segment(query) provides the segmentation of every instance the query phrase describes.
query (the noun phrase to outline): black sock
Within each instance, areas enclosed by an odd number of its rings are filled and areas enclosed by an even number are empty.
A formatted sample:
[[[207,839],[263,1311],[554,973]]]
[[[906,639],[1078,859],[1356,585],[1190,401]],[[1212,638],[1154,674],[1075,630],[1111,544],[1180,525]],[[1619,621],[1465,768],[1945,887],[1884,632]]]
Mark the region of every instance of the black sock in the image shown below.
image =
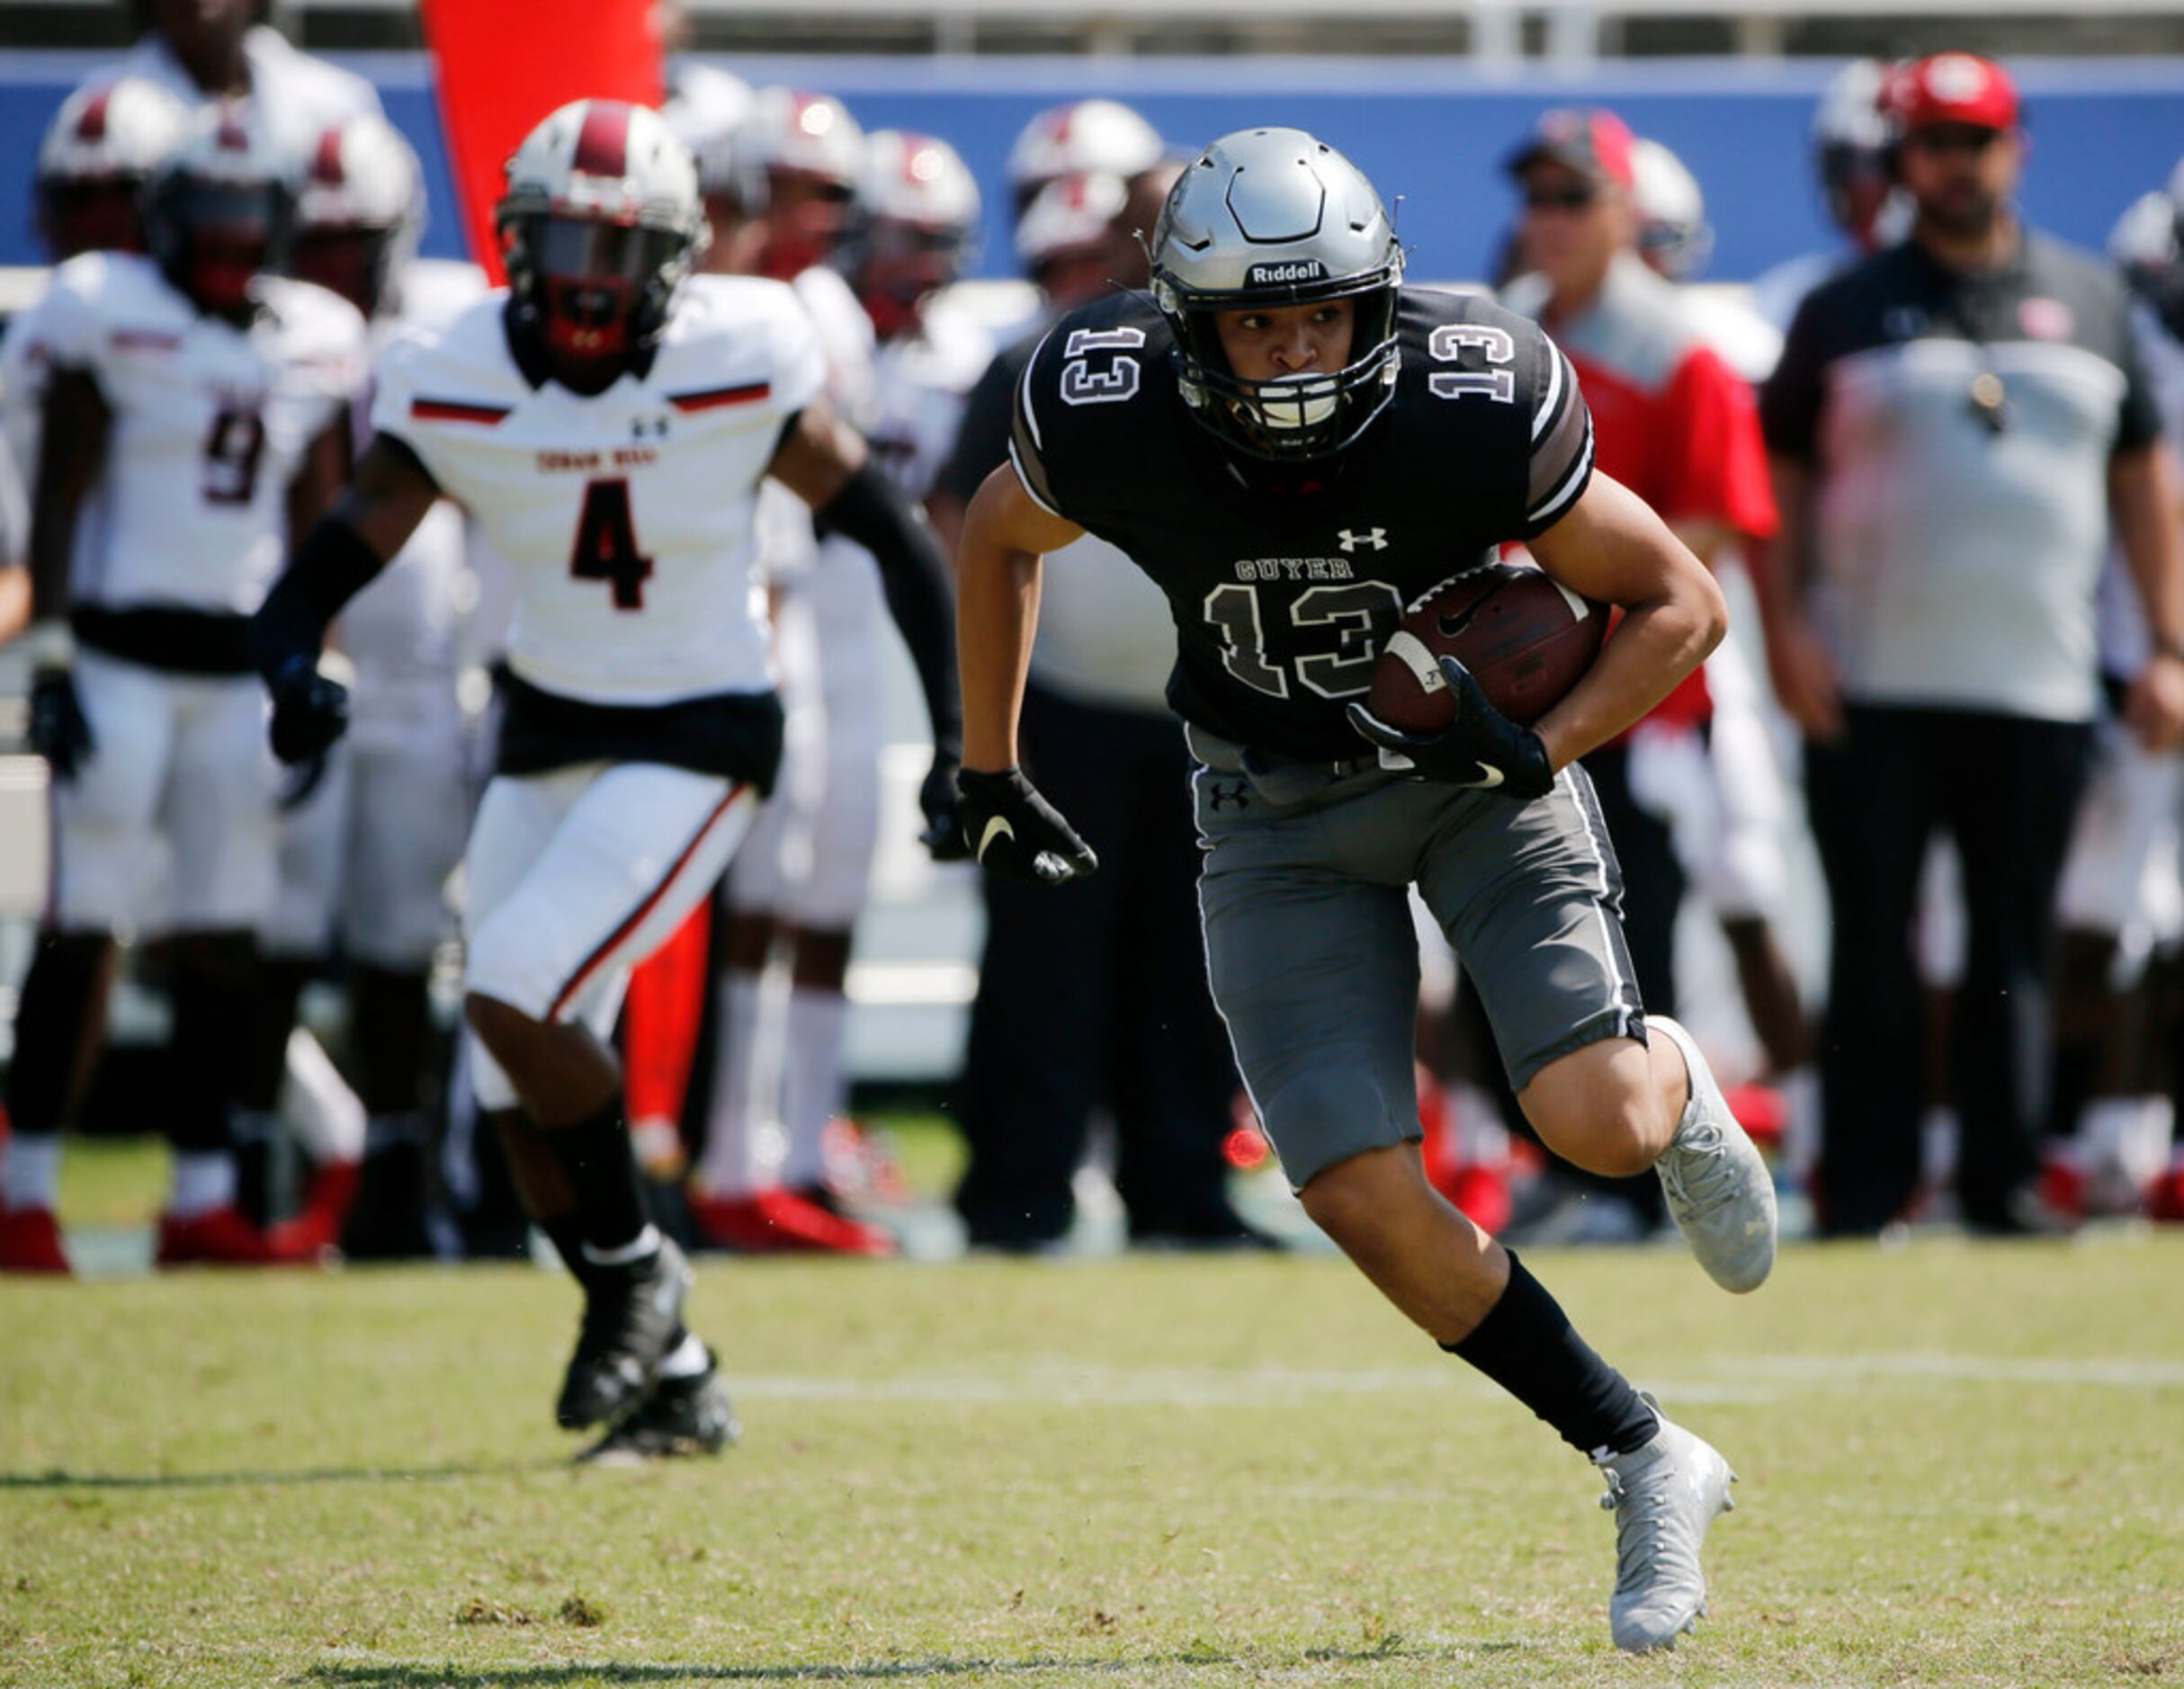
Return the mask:
[[[576,1201],[574,1214],[579,1245],[596,1255],[625,1249],[640,1238],[649,1220],[621,1100],[618,1095],[592,1115],[563,1129],[541,1129],[540,1135],[550,1144],[568,1175]]]
[[[1589,1455],[1600,1449],[1625,1454],[1641,1446],[1653,1436],[1659,1419],[1624,1377],[1607,1364],[1577,1333],[1555,1300],[1509,1251],[1510,1277],[1502,1296],[1470,1336],[1443,1348],[1472,1365],[1529,1408],[1573,1447]]]
[[[551,1218],[533,1221],[548,1238],[566,1267],[580,1284],[587,1283],[592,1268],[582,1254],[581,1230],[576,1213],[572,1211]]]

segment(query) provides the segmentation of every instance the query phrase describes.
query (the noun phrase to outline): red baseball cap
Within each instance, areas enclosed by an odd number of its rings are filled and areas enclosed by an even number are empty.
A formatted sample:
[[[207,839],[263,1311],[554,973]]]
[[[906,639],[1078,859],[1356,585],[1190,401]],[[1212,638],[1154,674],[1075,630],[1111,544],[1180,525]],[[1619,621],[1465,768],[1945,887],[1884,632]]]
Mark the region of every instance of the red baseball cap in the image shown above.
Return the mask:
[[[1553,162],[1595,180],[1611,183],[1627,192],[1634,186],[1631,130],[1619,117],[1607,110],[1555,109],[1542,114],[1531,136],[1504,162],[1507,174],[1517,177],[1537,162]]]
[[[1998,63],[1975,54],[1952,52],[1927,57],[1904,66],[1894,74],[1884,96],[1884,108],[1904,132],[1952,122],[1999,131],[2017,127],[2020,103],[2013,80]]]

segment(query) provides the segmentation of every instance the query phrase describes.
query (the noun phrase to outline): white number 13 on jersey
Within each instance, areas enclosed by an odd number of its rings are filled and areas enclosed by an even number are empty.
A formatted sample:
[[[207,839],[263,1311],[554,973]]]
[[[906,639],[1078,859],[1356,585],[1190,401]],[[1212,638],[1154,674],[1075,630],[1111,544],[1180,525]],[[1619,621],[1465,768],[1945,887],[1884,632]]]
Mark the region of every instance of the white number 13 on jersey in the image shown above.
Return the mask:
[[[1074,329],[1065,345],[1065,356],[1070,360],[1061,370],[1060,393],[1065,402],[1073,406],[1125,401],[1134,397],[1140,389],[1141,369],[1135,359],[1096,355],[1139,349],[1147,338],[1141,330],[1128,326],[1102,331]]]

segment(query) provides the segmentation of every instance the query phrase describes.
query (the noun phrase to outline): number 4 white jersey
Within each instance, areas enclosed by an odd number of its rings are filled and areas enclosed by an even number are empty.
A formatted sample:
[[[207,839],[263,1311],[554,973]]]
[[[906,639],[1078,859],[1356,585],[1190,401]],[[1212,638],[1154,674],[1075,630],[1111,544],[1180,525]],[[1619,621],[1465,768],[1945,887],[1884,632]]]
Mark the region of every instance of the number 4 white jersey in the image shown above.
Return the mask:
[[[389,348],[379,369],[373,426],[411,448],[443,490],[466,505],[516,576],[508,660],[518,675],[550,693],[594,702],[640,704],[770,686],[765,635],[751,612],[755,500],[787,419],[819,393],[824,362],[809,321],[787,286],[757,279],[696,276],[677,289],[649,367],[591,397],[577,396],[551,380],[533,389],[507,344],[504,292],[493,292],[436,335],[406,336]]]
[[[252,284],[261,310],[246,328],[201,313],[147,258],[93,252],[59,267],[48,293],[11,331],[11,362],[34,389],[57,367],[80,368],[94,379],[112,415],[104,466],[78,520],[70,584],[73,599],[115,608],[165,604],[237,615],[255,612],[286,554],[286,492],[311,442],[343,416],[366,371],[366,324],[337,296],[310,284],[268,276]]]

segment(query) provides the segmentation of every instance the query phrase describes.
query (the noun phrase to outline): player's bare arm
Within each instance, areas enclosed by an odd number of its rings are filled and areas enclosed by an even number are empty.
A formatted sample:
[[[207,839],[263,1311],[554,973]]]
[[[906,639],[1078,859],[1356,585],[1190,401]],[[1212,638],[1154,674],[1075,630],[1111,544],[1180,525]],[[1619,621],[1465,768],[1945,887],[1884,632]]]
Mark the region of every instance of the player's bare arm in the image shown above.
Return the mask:
[[[58,365],[52,370],[45,393],[38,475],[33,487],[28,552],[30,612],[24,641],[31,671],[30,739],[58,779],[67,779],[94,748],[92,732],[70,676],[75,645],[67,621],[67,579],[82,504],[103,469],[111,433],[112,412],[94,376],[82,369]]]
[[[767,472],[803,500],[831,528],[871,553],[880,569],[888,605],[917,667],[935,742],[935,761],[920,791],[920,804],[928,824],[924,841],[938,859],[962,856],[954,777],[962,749],[962,718],[956,686],[954,639],[946,564],[929,526],[872,459],[865,442],[821,397],[804,407],[786,428]]]
[[[966,511],[958,559],[958,639],[965,720],[965,767],[986,773],[1007,770],[1017,761],[1016,728],[1037,620],[1042,557],[1081,538],[1084,530],[1037,505],[1011,466],[1004,463],[989,475]]]
[[[309,532],[351,479],[354,468],[354,450],[346,416],[338,416],[311,441],[287,490],[286,508],[291,547]]]
[[[1529,543],[1534,556],[1552,576],[1580,594],[1622,607],[1625,615],[1583,679],[1535,727],[1557,770],[1622,732],[1659,702],[1718,645],[1728,628],[1726,603],[1705,566],[1642,500],[1605,474],[1597,473],[1569,514]]]
[[[1053,884],[1096,870],[1096,856],[1032,786],[1017,766],[1017,725],[1037,621],[1042,557],[1082,537],[1082,528],[1043,508],[1032,498],[1011,464],[989,473],[968,507],[958,562],[958,646],[965,716],[964,820],[966,844],[976,859],[1001,872]]]
[[[1778,454],[1769,454],[1770,480],[1779,516],[1779,531],[1771,541],[1752,543],[1749,555],[1751,578],[1759,610],[1772,683],[1784,710],[1808,737],[1826,742],[1843,731],[1840,683],[1836,663],[1812,625],[1804,605],[1812,559],[1813,469],[1805,461]]]
[[[94,377],[85,370],[63,366],[52,369],[44,395],[38,472],[32,492],[32,512],[29,546],[33,625],[66,616],[67,575],[80,506],[103,467],[111,427],[111,411]]]
[[[320,753],[346,729],[346,689],[317,670],[326,629],[345,603],[369,584],[404,546],[441,492],[413,452],[399,441],[380,434],[368,446],[350,483],[295,545],[290,563],[251,621],[251,651],[273,696],[272,740],[276,755],[298,763]]]
[[[2116,453],[2109,469],[2109,502],[2116,531],[2142,602],[2150,638],[2151,656],[2133,682],[2124,718],[2149,750],[2167,749],[2184,738],[2184,491],[2170,443],[2159,438],[2142,448]]]

